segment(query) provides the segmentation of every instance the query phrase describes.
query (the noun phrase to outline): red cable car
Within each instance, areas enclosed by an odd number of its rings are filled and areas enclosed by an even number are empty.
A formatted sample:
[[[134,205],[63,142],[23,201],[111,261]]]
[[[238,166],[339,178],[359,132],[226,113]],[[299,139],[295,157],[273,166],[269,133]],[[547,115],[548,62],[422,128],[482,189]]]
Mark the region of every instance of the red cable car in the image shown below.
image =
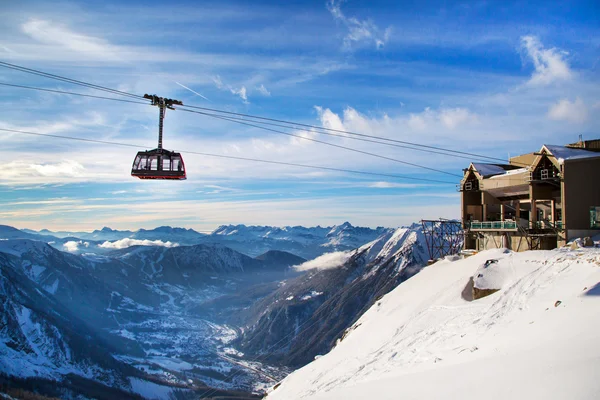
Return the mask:
[[[159,106],[159,133],[158,146],[156,149],[138,152],[134,160],[131,173],[132,176],[142,179],[183,180],[187,178],[183,159],[180,153],[162,149],[162,140],[163,122],[166,108],[174,109],[173,104],[183,105],[181,101],[159,97],[155,95],[147,95],[146,93],[145,98],[152,100],[152,105]]]

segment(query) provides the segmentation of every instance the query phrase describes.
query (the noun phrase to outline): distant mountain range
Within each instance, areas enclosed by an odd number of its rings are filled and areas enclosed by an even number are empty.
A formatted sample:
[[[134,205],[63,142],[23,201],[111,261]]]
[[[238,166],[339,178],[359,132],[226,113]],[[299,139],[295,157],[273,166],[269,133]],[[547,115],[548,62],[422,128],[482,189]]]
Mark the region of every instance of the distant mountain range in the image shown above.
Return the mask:
[[[143,229],[132,231],[127,230],[121,231],[106,227],[92,232],[75,232],[42,230],[36,231],[25,229],[21,231],[5,226],[0,226],[0,238],[24,238],[45,241],[60,250],[67,249],[72,252],[105,254],[107,249],[138,244],[148,244],[135,241],[156,241],[185,246],[200,244],[221,244],[254,258],[270,250],[286,251],[306,259],[311,259],[327,252],[354,249],[386,233],[393,231],[392,229],[380,227],[374,229],[362,227],[354,227],[348,221],[342,224],[330,227],[304,227],[300,226],[286,227],[233,225],[222,225],[209,234],[200,233],[192,229],[177,228],[164,226],[149,230]],[[108,244],[104,242],[117,242],[132,238],[126,243]]]

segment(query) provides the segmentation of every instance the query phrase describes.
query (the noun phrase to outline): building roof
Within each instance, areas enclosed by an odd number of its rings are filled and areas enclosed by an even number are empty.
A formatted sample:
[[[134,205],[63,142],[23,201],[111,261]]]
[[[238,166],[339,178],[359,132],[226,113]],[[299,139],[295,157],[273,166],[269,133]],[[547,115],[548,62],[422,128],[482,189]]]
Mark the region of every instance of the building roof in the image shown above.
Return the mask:
[[[496,164],[476,163],[472,163],[472,165],[477,172],[484,178],[496,175],[504,174],[507,171],[515,169],[516,167],[512,165],[508,164]]]
[[[563,146],[555,145],[545,145],[542,147],[548,150],[556,159],[560,165],[566,161],[589,158],[600,158],[600,153],[581,149],[571,148]]]

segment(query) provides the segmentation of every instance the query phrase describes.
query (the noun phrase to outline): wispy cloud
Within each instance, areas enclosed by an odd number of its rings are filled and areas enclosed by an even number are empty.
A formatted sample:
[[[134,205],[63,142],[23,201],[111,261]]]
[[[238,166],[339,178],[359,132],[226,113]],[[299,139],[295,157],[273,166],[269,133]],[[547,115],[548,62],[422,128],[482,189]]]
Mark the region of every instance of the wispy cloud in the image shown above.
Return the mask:
[[[521,39],[521,45],[527,58],[533,63],[535,71],[528,83],[535,86],[540,86],[547,85],[554,82],[568,80],[572,78],[573,74],[566,60],[567,52],[554,48],[545,48],[538,38],[534,36],[523,36]]]
[[[350,51],[353,47],[368,44],[374,45],[377,50],[383,48],[390,38],[392,33],[392,26],[386,28],[382,33],[379,27],[370,19],[361,20],[355,17],[348,17],[341,11],[341,6],[345,0],[328,0],[326,4],[327,8],[336,21],[341,23],[347,28],[347,33],[343,40],[343,48]]]
[[[396,188],[414,188],[421,187],[424,185],[422,184],[416,184],[392,182],[382,181],[377,181],[379,182],[374,182],[369,184],[368,187],[373,188],[387,189]]]
[[[270,96],[271,94],[271,92],[267,90],[267,88],[263,85],[265,84],[261,84],[258,88],[257,86],[257,91],[261,94],[265,96]]]
[[[242,86],[238,88],[233,87],[233,86],[228,84],[224,84],[220,76],[216,74],[212,79],[216,87],[219,89],[228,91],[233,94],[239,96],[242,100],[244,104],[249,104],[248,99],[247,90],[245,86]]]
[[[562,99],[549,107],[548,114],[548,118],[555,120],[562,120],[577,123],[584,123],[588,118],[588,110],[581,98],[576,98],[575,102],[568,99]]]
[[[242,86],[241,87],[237,89],[235,88],[231,88],[229,89],[231,93],[236,95],[240,97],[245,104],[249,104],[248,99],[246,86]]]
[[[101,39],[76,33],[65,26],[53,23],[50,21],[38,19],[30,19],[22,25],[22,31],[36,41],[65,48],[76,52],[83,53],[88,57],[99,58],[109,58],[115,60],[119,59],[117,48],[105,41]]]

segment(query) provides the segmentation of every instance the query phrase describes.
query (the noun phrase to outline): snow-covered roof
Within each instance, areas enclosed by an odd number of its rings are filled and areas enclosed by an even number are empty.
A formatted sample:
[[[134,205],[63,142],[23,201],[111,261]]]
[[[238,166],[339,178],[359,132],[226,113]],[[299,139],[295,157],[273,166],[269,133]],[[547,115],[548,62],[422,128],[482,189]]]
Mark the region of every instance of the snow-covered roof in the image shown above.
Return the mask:
[[[522,168],[518,168],[513,170],[505,171],[504,173],[496,175],[490,177],[490,179],[496,179],[496,178],[525,173],[529,172],[529,169],[526,167]]]
[[[511,165],[505,164],[496,164],[476,163],[472,163],[472,165],[479,174],[485,178],[491,176],[495,175],[504,174],[508,170],[515,168]]]
[[[600,152],[594,152],[586,150],[566,147],[557,145],[544,145],[543,147],[545,148],[556,158],[559,163],[563,163],[565,161],[578,159],[591,158],[596,158],[600,157]]]

